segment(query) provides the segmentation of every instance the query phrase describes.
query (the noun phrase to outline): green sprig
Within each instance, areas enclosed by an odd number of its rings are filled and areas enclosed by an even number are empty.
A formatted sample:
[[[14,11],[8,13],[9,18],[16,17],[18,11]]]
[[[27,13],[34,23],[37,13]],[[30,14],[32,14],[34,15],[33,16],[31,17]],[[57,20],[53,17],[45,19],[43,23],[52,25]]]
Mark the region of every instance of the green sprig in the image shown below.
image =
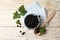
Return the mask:
[[[17,19],[16,24],[21,24],[19,19],[18,21]]]
[[[22,13],[20,14],[24,16],[26,12],[27,14],[27,12],[24,7],[24,5],[21,6],[21,8],[20,6],[18,11]]]
[[[20,14],[16,11],[17,12],[13,13],[13,19],[15,19],[20,18]]]
[[[19,7],[18,11],[14,12],[13,15],[13,19],[16,19],[21,17],[21,14],[23,16],[27,13],[27,9],[26,11],[23,4],[22,6]],[[20,24],[20,20],[18,20],[17,19],[16,24]]]
[[[41,27],[39,31],[40,31],[41,34],[45,34],[46,33],[46,29],[42,27]]]

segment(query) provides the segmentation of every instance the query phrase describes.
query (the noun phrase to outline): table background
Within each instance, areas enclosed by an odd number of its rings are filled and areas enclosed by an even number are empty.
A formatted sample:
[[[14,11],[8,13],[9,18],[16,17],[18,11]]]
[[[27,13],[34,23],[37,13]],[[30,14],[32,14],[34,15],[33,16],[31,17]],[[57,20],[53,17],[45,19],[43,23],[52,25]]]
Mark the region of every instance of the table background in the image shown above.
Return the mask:
[[[0,40],[60,40],[60,0],[0,0]],[[53,9],[56,9],[56,14],[53,19],[49,22],[49,26],[47,28],[46,26],[47,32],[47,33],[41,36],[38,36],[34,35],[32,30],[29,31],[24,28],[24,27],[20,29],[19,27],[16,27],[16,23],[14,22],[17,20],[13,20],[12,16],[13,18],[13,12],[15,12],[18,8],[20,6],[23,4],[26,6],[33,2],[34,1],[40,2],[39,3],[41,6],[46,8],[47,12],[47,14],[50,14],[52,10],[53,12]],[[23,37],[19,32],[21,30],[22,30],[26,32],[26,33]],[[28,32],[29,33],[27,33],[27,32]]]

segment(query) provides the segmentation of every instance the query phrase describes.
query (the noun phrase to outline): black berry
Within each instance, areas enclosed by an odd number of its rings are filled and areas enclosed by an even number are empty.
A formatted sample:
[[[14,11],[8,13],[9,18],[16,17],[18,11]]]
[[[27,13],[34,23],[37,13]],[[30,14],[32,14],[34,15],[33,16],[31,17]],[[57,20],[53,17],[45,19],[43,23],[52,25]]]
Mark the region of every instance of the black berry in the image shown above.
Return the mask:
[[[19,32],[22,33],[22,31]]]
[[[24,35],[26,33],[24,32],[21,34]]]
[[[19,25],[16,26],[19,27]]]

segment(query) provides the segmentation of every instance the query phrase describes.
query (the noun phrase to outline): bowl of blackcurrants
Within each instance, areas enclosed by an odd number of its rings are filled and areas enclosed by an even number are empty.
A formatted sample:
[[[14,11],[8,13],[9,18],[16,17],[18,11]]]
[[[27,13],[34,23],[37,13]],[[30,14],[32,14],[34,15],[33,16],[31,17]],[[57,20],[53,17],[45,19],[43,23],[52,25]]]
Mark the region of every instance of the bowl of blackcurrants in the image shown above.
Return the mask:
[[[26,15],[25,14],[24,22],[25,26],[29,29],[33,29],[38,27],[41,23],[41,20],[40,15],[32,14],[33,13]]]

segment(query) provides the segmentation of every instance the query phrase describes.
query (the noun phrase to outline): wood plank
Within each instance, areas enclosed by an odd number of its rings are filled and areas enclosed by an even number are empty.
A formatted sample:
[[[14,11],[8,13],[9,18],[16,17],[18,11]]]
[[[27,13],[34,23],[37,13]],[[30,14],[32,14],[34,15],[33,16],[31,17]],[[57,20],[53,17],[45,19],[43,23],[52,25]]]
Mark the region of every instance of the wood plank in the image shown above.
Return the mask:
[[[60,15],[59,17],[60,13],[59,11],[56,11],[56,13],[52,20],[49,22],[49,26],[47,27],[55,27],[53,28],[58,27],[56,28],[60,27]],[[51,11],[48,11],[49,14]]]
[[[46,29],[47,30],[47,33],[43,35],[40,36],[37,36],[33,33],[33,30],[24,30],[24,28],[18,28],[18,27],[0,27],[0,38],[1,40],[19,40],[22,39],[22,40],[32,40],[33,39],[33,40],[36,40],[36,39],[38,40],[41,39],[41,40],[45,40],[46,39],[46,40],[52,40],[53,39],[54,40],[55,39],[55,40],[60,40],[60,28],[50,28],[48,27]],[[20,35],[20,33],[19,33],[20,29],[23,31],[24,30],[26,32],[26,34],[22,36]],[[25,36],[25,35],[27,35]],[[34,38],[34,39],[33,39]]]
[[[3,0],[1,0],[1,3],[0,4],[1,6],[0,6],[0,12],[1,14],[0,14],[0,26],[16,26],[16,24],[15,24],[15,20],[13,21],[12,16],[14,15],[12,14],[14,11],[17,10],[18,7],[15,7],[21,5],[19,4],[20,2],[18,2],[18,0],[16,0],[16,2],[14,0],[12,1],[12,0],[11,1],[3,1]],[[56,16],[54,19],[55,20],[55,18],[60,18]],[[46,2],[43,0],[42,1],[40,0],[43,3],[43,1]],[[60,6],[57,3],[58,7]],[[52,3],[57,4],[55,2]],[[27,2],[27,0],[25,2]],[[31,2],[30,0],[29,2]],[[58,21],[57,19],[56,21]],[[16,3],[16,4],[13,4]],[[7,4],[5,5],[5,4]],[[10,3],[11,2],[11,3]],[[18,3],[17,2],[18,2]],[[12,4],[12,5],[11,4]],[[11,5],[11,6],[10,6]],[[59,8],[58,8],[59,9]],[[58,11],[58,10],[57,10]],[[59,14],[58,14],[59,15]],[[9,19],[9,20],[8,19]],[[55,22],[55,21],[54,21]],[[3,24],[4,23],[4,24]]]
[[[16,26],[16,22],[15,24],[16,20],[13,20],[13,13],[17,10],[20,5],[21,7],[21,2],[18,0],[7,0],[3,1],[5,0],[0,0],[0,26]]]
[[[53,8],[53,5],[56,8],[56,14],[53,19],[51,20],[51,22],[50,22],[48,27],[46,27],[47,33],[43,35],[40,36],[37,36],[34,34],[34,30],[31,30],[29,29],[30,30],[26,29],[26,27],[22,27],[22,28],[16,27],[15,20],[13,21],[12,17],[13,15],[12,14],[15,10],[17,10],[20,5],[20,4],[25,4],[25,5],[28,5],[34,1],[30,0],[29,1],[28,0],[5,0],[5,1],[4,0],[0,0],[0,40],[60,40],[60,0],[35,0],[39,2],[41,6],[45,7],[47,9],[47,13],[50,14],[51,11],[52,11]],[[22,31],[27,33],[25,35],[21,35],[21,33],[19,31],[21,30]],[[47,4],[49,3],[50,5]],[[49,2],[51,2],[49,3]],[[13,26],[15,26],[13,27]],[[28,2],[27,1],[28,1]],[[32,1],[32,2],[31,2]],[[50,3],[51,3],[51,4]],[[48,5],[48,6],[47,5]]]
[[[13,27],[0,27],[0,39],[3,40],[19,40],[19,36],[18,38],[19,34],[19,28]]]
[[[54,10],[52,9],[60,10],[60,0],[35,0],[39,2],[41,6],[46,8],[48,10]]]
[[[28,35],[29,36],[25,36],[29,39],[27,40],[60,40],[60,35],[59,37],[60,33],[59,30],[60,32],[60,28],[48,28],[47,26],[46,30],[47,28],[47,33],[43,35],[39,36],[35,35],[34,34],[32,30],[27,31]],[[54,31],[55,31],[55,32],[54,33]]]

